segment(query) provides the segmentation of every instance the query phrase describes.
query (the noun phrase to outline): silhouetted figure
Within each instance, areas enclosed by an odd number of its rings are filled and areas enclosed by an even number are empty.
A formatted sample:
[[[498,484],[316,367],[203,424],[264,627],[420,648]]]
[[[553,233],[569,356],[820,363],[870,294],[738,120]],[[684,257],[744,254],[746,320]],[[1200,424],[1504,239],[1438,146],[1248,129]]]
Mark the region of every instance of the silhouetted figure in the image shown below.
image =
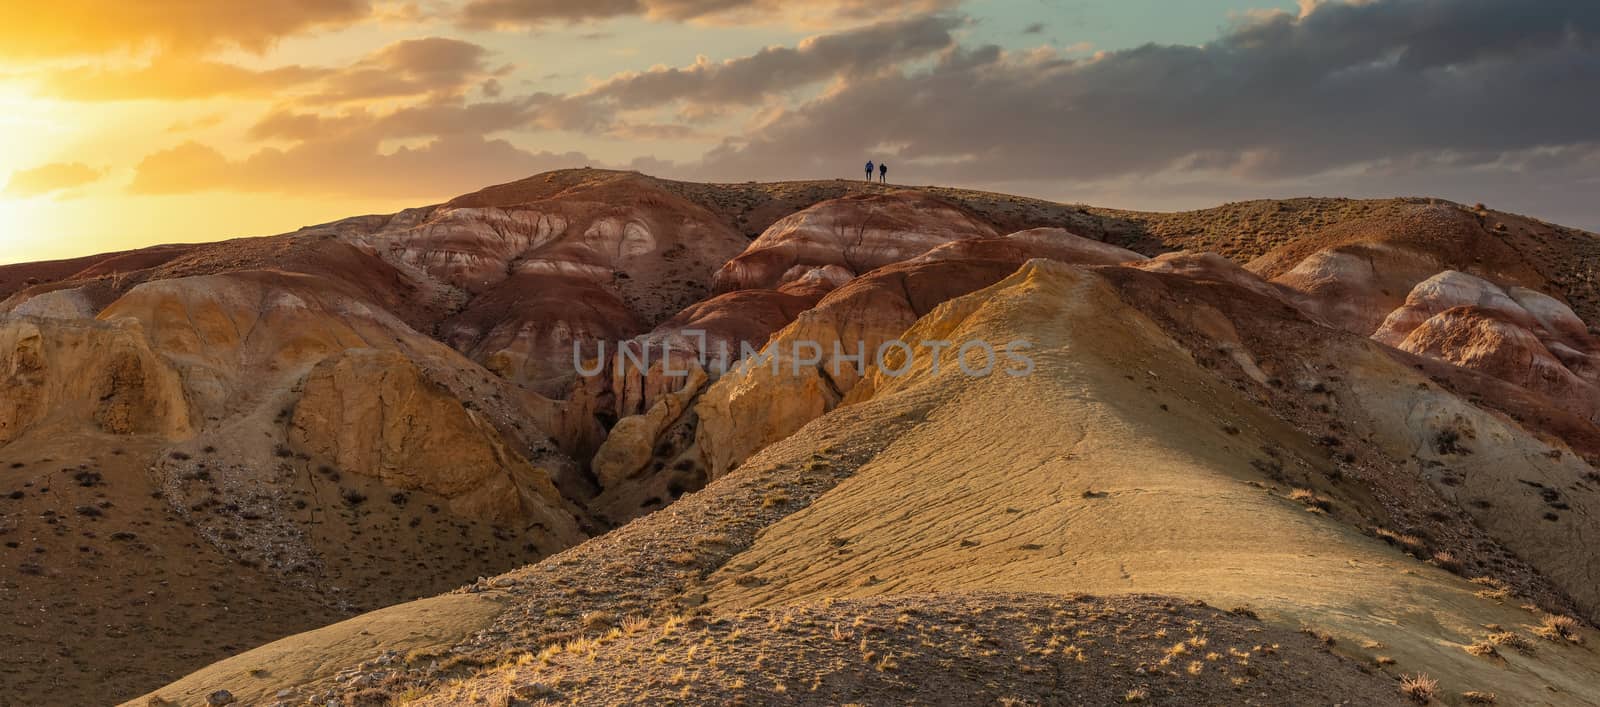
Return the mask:
[[[872,181],[873,174],[874,170],[874,163],[869,160],[866,164],[865,168],[867,181]]]
[[[886,177],[888,170],[887,163],[880,163],[878,167],[880,176],[880,183],[886,183]],[[870,180],[870,173],[869,178]]]

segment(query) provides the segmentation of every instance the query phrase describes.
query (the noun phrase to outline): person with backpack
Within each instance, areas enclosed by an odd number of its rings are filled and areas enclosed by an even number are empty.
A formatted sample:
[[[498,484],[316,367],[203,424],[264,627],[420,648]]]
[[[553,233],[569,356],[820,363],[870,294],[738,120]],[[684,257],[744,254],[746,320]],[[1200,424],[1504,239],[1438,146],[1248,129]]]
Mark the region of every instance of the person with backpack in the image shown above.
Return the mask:
[[[886,183],[886,177],[888,170],[887,163],[880,163],[878,167],[880,176],[880,183]]]
[[[874,165],[873,161],[869,160],[866,164],[865,168],[867,181],[872,181],[873,174],[874,170]]]

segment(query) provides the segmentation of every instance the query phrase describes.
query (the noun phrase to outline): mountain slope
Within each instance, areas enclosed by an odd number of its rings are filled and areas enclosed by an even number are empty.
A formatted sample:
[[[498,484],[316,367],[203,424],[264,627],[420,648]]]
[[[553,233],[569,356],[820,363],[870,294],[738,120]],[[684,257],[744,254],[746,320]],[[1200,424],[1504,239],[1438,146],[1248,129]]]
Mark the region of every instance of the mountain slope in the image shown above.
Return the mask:
[[[1265,624],[1193,609],[1220,636],[1314,628],[1345,658],[1370,662],[1378,640],[1399,667],[1536,701],[1589,679],[1589,648],[1563,645],[1488,661],[1464,651],[1484,623],[1528,637],[1547,613],[1596,619],[1595,556],[1580,549],[1596,529],[1600,346],[1594,328],[1595,237],[1522,217],[1425,199],[1252,202],[1172,215],[1111,211],[973,191],[843,181],[693,185],[620,172],[573,170],[540,175],[398,214],[357,217],[288,234],[0,268],[0,568],[15,641],[43,648],[0,656],[0,688],[24,698],[95,702],[131,696],[230,654],[160,694],[194,700],[222,685],[247,700],[431,695],[452,701],[451,679],[544,683],[516,659],[638,617],[778,621],[792,607],[816,623],[925,603],[943,618],[891,641],[931,640],[953,611],[1021,612],[1051,625],[1079,591],[1104,594],[1079,608],[1154,637],[1150,615],[1200,598],[1224,610],[1249,604]],[[1039,358],[1030,377],[892,376],[869,354],[857,370],[829,345],[876,347],[908,336],[1021,338]],[[1176,658],[1105,688],[1187,696],[1214,677],[1258,679],[1265,694],[1293,701],[1320,689],[1296,673],[1210,674],[1184,689],[1188,666]],[[1397,695],[1391,677],[1317,655],[1315,639],[1298,634],[1278,655],[1374,700]],[[889,670],[821,681],[822,701],[905,689]],[[572,701],[630,684],[557,659]],[[1100,641],[1113,662],[1144,662],[1157,643]],[[808,652],[778,633],[763,634],[805,666],[843,656]],[[650,645],[610,641],[589,647],[628,664]],[[1051,652],[1002,626],[983,624],[994,641]],[[765,349],[779,369],[737,367],[741,352]],[[721,673],[697,684],[721,697],[741,675]],[[983,659],[938,642],[937,661]],[[439,599],[403,603],[511,570]],[[121,590],[88,591],[98,577],[121,577]],[[61,596],[83,596],[83,614],[64,610]],[[854,597],[835,611],[823,597]]]

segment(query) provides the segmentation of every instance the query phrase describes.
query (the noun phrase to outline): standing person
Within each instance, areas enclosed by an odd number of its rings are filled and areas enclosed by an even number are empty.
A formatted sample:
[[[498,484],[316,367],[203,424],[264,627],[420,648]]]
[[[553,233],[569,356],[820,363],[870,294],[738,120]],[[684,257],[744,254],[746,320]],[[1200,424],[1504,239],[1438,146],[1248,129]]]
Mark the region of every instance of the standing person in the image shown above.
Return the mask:
[[[869,160],[866,164],[866,169],[865,167],[867,181],[871,182],[874,170],[874,165],[873,161]]]
[[[880,175],[880,183],[886,183],[886,177],[888,170],[887,163],[880,163],[878,168]],[[869,176],[870,179],[870,173]]]

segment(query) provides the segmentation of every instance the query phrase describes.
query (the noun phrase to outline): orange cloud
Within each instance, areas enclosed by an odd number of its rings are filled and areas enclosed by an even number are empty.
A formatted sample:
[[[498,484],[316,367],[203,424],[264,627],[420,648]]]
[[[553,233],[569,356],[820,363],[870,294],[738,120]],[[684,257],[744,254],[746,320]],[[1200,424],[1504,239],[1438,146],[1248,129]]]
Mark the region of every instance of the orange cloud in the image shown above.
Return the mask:
[[[328,104],[413,96],[457,96],[505,72],[508,67],[494,68],[487,64],[488,50],[474,43],[450,38],[434,37],[393,42],[345,68],[311,67],[295,65],[260,70],[170,53],[161,54],[145,66],[134,68],[77,67],[38,73],[38,92],[43,96],[78,101],[175,100],[215,98],[220,96],[252,98],[300,95],[306,103]]]
[[[362,136],[305,142],[286,150],[264,149],[240,160],[230,160],[212,147],[192,142],[148,156],[138,166],[129,191],[145,194],[172,194],[219,190],[274,193],[310,193],[394,197],[433,197],[469,191],[485,184],[507,181],[542,171],[592,164],[592,160],[580,153],[528,152],[501,140],[490,140],[474,135],[445,135],[419,147],[380,152],[377,141]]]
[[[255,51],[265,50],[275,40],[316,27],[349,24],[369,16],[371,8],[367,0],[276,0],[269,2],[214,2],[202,0],[51,0],[47,2],[0,2],[0,58],[41,58],[92,55],[154,47],[177,50],[200,50],[234,45]]]
[[[504,69],[491,69],[486,62],[488,50],[472,42],[444,37],[432,37],[400,41],[386,46],[348,68],[329,77],[321,91],[307,100],[313,103],[330,103],[431,94],[457,94],[499,73],[504,73]]]
[[[40,95],[74,101],[109,101],[150,99],[169,100],[200,99],[221,96],[254,97],[271,96],[283,90],[328,76],[332,70],[295,66],[263,70],[254,70],[219,62],[176,58],[164,55],[146,66],[134,69],[73,68],[45,75],[39,86]]]
[[[462,9],[461,22],[469,27],[519,28],[558,22],[575,22],[627,16],[641,16],[662,21],[695,21],[720,24],[751,24],[784,23],[803,26],[828,26],[841,21],[861,21],[893,15],[906,16],[947,9],[958,4],[958,0],[903,0],[895,3],[884,0],[820,0],[812,2],[795,2],[791,0],[470,0]]]
[[[75,188],[99,180],[105,172],[80,163],[71,163],[52,163],[26,170],[17,171],[10,176],[4,190],[6,194],[23,197],[29,197],[55,193]]]

